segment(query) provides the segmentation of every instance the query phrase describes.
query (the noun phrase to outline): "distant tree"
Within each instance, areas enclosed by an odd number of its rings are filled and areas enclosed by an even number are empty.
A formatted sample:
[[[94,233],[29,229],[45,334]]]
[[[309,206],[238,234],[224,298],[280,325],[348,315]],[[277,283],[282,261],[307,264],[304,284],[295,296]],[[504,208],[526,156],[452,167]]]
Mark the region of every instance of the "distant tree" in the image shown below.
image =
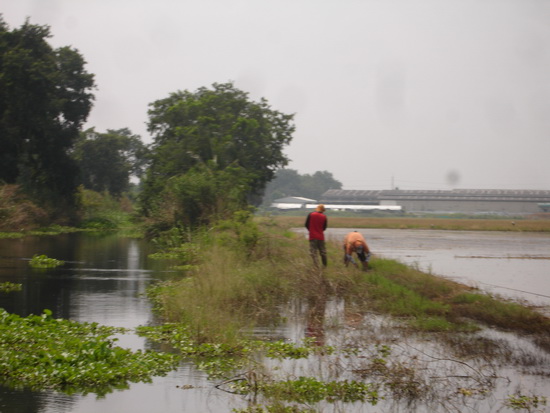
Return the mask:
[[[93,75],[84,71],[85,61],[77,50],[66,47],[53,50],[46,40],[50,37],[49,26],[32,25],[27,21],[18,29],[10,30],[0,15],[0,180],[6,183],[18,183],[34,198],[61,208],[73,205],[76,183],[77,170],[74,160],[70,157],[69,152],[91,110],[93,97],[90,91],[94,86]]]
[[[276,172],[274,179],[267,184],[264,195],[263,204],[265,206],[269,206],[273,201],[273,200],[289,196],[304,196],[301,179],[301,175],[295,169],[281,169]]]
[[[154,139],[151,149],[151,163],[144,178],[141,205],[145,213],[150,215],[159,203],[160,195],[168,184],[169,180],[183,175],[201,165],[208,165],[208,171],[225,174],[228,168],[240,170],[239,174],[230,174],[235,180],[227,185],[242,187],[249,202],[259,202],[260,196],[265,186],[274,176],[276,170],[289,162],[282,150],[291,140],[294,127],[291,123],[294,115],[286,115],[271,109],[266,100],[262,99],[258,102],[251,101],[246,93],[235,88],[231,82],[224,84],[214,84],[212,89],[200,88],[196,92],[180,91],[173,93],[167,98],[153,102],[150,106],[148,127]],[[226,187],[225,191],[230,191],[232,187]]]
[[[267,207],[276,199],[292,196],[299,196],[319,200],[324,192],[330,189],[342,189],[342,183],[335,179],[331,173],[326,171],[318,171],[311,175],[307,174],[301,175],[295,170],[291,169],[282,169],[277,171],[275,177],[266,187],[262,206]]]
[[[141,177],[145,166],[147,149],[139,135],[133,135],[129,129],[125,128],[117,130],[107,130],[107,133],[96,133],[94,129],[90,129],[82,133],[76,144],[73,155],[78,165],[80,173],[80,181],[84,188],[100,192],[106,191],[115,196],[119,196],[130,189],[130,180],[131,176]]]
[[[332,173],[325,171],[317,171],[312,175],[306,174],[302,175],[301,180],[301,184],[303,191],[303,196],[309,198],[316,199],[320,199],[324,192],[325,192],[329,189],[342,189],[342,183],[338,181],[333,177]]]

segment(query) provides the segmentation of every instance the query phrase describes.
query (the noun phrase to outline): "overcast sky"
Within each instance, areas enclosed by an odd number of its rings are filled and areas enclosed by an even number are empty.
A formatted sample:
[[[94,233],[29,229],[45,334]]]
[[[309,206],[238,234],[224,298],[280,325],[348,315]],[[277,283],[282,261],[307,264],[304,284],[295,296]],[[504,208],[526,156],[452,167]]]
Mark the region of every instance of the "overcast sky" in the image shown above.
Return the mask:
[[[96,75],[95,104],[85,127],[95,127],[97,132],[127,127],[147,143],[152,141],[146,129],[148,104],[178,90],[196,91],[200,87],[232,81],[254,101],[264,96],[275,110],[295,114],[296,133],[286,152],[291,161],[288,167],[307,174],[327,170],[348,189],[390,189],[392,185],[405,189],[441,189],[466,188],[550,190],[550,0],[136,0],[3,0],[0,11],[11,28],[20,27],[29,16],[31,23],[51,26],[53,47],[73,46],[86,58],[88,71]]]

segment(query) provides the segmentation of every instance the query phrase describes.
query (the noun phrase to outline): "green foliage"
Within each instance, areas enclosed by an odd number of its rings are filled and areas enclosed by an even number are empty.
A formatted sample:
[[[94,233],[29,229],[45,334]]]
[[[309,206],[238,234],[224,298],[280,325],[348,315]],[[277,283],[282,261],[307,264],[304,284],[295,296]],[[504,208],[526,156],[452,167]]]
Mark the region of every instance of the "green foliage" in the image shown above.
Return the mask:
[[[107,192],[115,197],[119,197],[130,189],[130,179],[132,175],[139,177],[143,174],[147,150],[138,135],[134,135],[127,128],[118,130],[109,130],[105,133],[96,133],[92,128],[80,134],[80,138],[76,143],[73,157],[77,162],[80,172],[81,184],[86,188],[100,193]]]
[[[535,396],[537,395],[529,396],[523,395],[521,393],[514,395],[510,395],[505,402],[506,406],[511,408],[514,410],[526,410],[530,413],[540,406],[546,406],[547,402],[546,397],[542,396]]]
[[[522,331],[528,333],[542,333],[550,331],[550,320],[538,312],[529,308],[513,302],[509,302],[497,299],[485,294],[465,292],[457,295],[452,300],[455,307],[455,311],[458,315],[469,318],[504,329],[509,329]]]
[[[410,322],[412,326],[420,331],[433,332],[456,331],[457,329],[456,325],[442,317],[419,317],[414,320]]]
[[[251,219],[249,213],[243,211],[198,234],[180,229],[171,231],[168,244],[177,246],[179,242],[185,241],[180,260],[185,263],[191,250],[196,264],[180,279],[156,285],[151,293],[161,316],[174,324],[146,332],[148,338],[174,347],[212,379],[216,379],[223,390],[247,396],[257,403],[239,412],[300,412],[303,407],[320,407],[327,403],[339,403],[343,411],[346,403],[372,404],[384,397],[410,402],[438,397],[432,391],[438,384],[426,372],[418,357],[408,359],[399,343],[394,343],[393,333],[385,335],[385,325],[381,325],[381,336],[365,329],[365,336],[360,333],[365,312],[374,312],[399,316],[397,334],[413,334],[415,339],[423,335],[448,340],[462,332],[463,343],[452,347],[454,351],[446,361],[453,363],[450,358],[482,354],[484,366],[489,356],[479,345],[465,347],[475,339],[469,334],[478,327],[464,324],[460,305],[483,301],[467,287],[417,270],[394,261],[373,257],[371,270],[367,273],[335,264],[320,273],[311,271],[311,262],[303,239],[291,236],[267,217]],[[252,333],[257,325],[267,328],[285,323],[280,309],[288,304],[304,318],[308,333],[321,333],[301,344],[285,341],[268,341],[273,338],[268,334],[264,342]],[[335,328],[325,316],[327,297],[345,300],[344,319],[354,340],[329,330]],[[328,243],[330,262],[336,263],[342,254],[340,244]],[[337,345],[325,346],[325,333]],[[347,381],[340,380],[341,368],[345,368]],[[301,366],[316,365],[312,374]],[[171,258],[179,259],[176,247],[172,247],[175,254]],[[297,379],[292,373],[298,372],[303,376]],[[383,340],[393,340],[386,346]],[[464,364],[462,357],[456,362]]]
[[[175,368],[178,358],[172,355],[146,351],[133,351],[114,346],[115,339],[108,338],[113,334],[124,330],[111,327],[103,327],[93,323],[78,323],[67,320],[51,318],[52,312],[46,309],[41,316],[30,316],[23,318],[0,309],[0,379],[4,385],[36,389],[52,389],[69,393],[77,392],[105,394],[116,388],[127,388],[128,382],[149,381],[153,375],[161,375]]]
[[[372,305],[378,309],[391,314],[395,316],[420,317],[427,315],[445,315],[448,311],[448,305],[433,301],[419,294],[404,286],[400,285],[378,273],[372,272],[366,275],[365,278],[369,286],[369,295],[372,300]]]
[[[106,191],[101,193],[86,189],[81,186],[79,189],[79,199],[81,219],[80,227],[89,230],[104,231],[119,230],[131,228],[136,232],[138,237],[143,235],[139,233],[139,227],[133,222],[132,207],[131,201],[125,196],[116,198]]]
[[[247,358],[256,346],[252,343],[247,343],[240,341],[231,344],[227,343],[213,342],[197,342],[194,335],[187,325],[171,323],[166,323],[160,326],[141,326],[136,329],[137,333],[153,341],[169,344],[180,352],[183,357],[194,362],[198,368],[208,374],[209,379],[225,379],[235,372],[248,364]]]
[[[89,92],[94,86],[93,76],[84,70],[85,62],[77,50],[66,47],[54,49],[46,42],[50,35],[49,27],[33,25],[27,21],[19,28],[10,31],[4,21],[0,20],[0,148],[0,180],[9,184],[20,183],[28,195],[55,209],[67,217],[73,208],[76,185],[77,168],[69,153],[82,125],[85,121],[92,106],[93,95]]]
[[[23,233],[5,232],[0,232],[0,239],[5,239],[10,238],[14,239],[16,238],[20,238],[24,237],[24,235]]]
[[[313,354],[330,354],[334,353],[335,349],[329,346],[323,346],[321,347],[315,344],[312,339],[306,339],[303,346],[299,346],[294,343],[282,341],[269,342],[263,343],[262,347],[266,352],[266,357],[277,359],[297,359],[306,358]]]
[[[269,383],[262,383],[259,388],[260,392],[266,396],[283,400],[301,403],[317,403],[324,400],[330,402],[342,401],[347,403],[360,402],[368,402],[373,405],[376,405],[379,399],[378,393],[371,384],[355,381],[333,381],[325,382],[309,377],[299,377],[298,379]]]
[[[262,234],[257,224],[252,219],[252,213],[249,211],[241,210],[234,213],[233,218],[218,222],[215,228],[218,236],[216,243],[223,245],[231,245],[235,251],[242,251],[248,257],[255,253],[260,242],[261,242]]]
[[[50,268],[54,268],[59,266],[64,265],[64,261],[55,259],[54,258],[50,258],[45,255],[34,255],[30,261],[29,265],[34,268],[41,269]]]
[[[235,88],[232,83],[213,84],[213,89],[201,88],[195,92],[181,91],[173,93],[167,98],[153,102],[150,106],[148,127],[154,139],[151,151],[151,164],[144,179],[141,205],[145,214],[152,215],[157,212],[156,206],[162,204],[159,199],[171,179],[184,179],[179,184],[180,195],[203,205],[198,211],[188,211],[187,218],[202,220],[204,206],[210,201],[211,191],[205,181],[207,171],[220,172],[233,178],[223,190],[227,193],[238,187],[238,194],[245,193],[249,200],[254,201],[274,175],[274,170],[287,164],[288,160],[283,152],[284,146],[290,143],[294,127],[291,123],[294,115],[288,115],[272,110],[265,99],[255,102],[249,100],[248,94]],[[200,184],[193,185],[192,180],[181,177],[192,170]],[[199,170],[198,177],[195,167],[207,165],[207,170]],[[191,189],[184,189],[181,185],[189,185]],[[233,173],[233,169],[239,171],[238,175]]]
[[[6,230],[17,231],[32,229],[44,225],[48,222],[48,216],[47,211],[40,207],[26,196],[18,185],[0,185],[0,229]]]
[[[236,211],[246,206],[247,184],[246,171],[240,167],[231,166],[219,171],[214,163],[196,165],[185,174],[175,176],[168,180],[158,199],[155,208],[156,212],[151,220],[161,228],[169,228],[175,226],[182,226],[188,228],[196,228],[231,216]]]
[[[0,292],[8,293],[11,292],[17,291],[21,291],[22,287],[22,284],[9,282],[2,282],[4,283],[0,283]]]

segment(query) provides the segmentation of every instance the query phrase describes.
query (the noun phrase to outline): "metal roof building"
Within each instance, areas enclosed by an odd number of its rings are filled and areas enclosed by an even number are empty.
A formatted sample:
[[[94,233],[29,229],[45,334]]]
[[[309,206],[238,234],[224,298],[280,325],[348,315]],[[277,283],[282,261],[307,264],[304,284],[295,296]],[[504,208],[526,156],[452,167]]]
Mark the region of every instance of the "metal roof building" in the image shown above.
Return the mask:
[[[477,189],[429,190],[396,190],[329,190],[324,193],[319,202],[324,204],[361,205],[394,205],[401,206],[406,212],[443,212],[476,213],[528,214],[544,212],[549,209],[550,197],[550,190],[511,190]]]

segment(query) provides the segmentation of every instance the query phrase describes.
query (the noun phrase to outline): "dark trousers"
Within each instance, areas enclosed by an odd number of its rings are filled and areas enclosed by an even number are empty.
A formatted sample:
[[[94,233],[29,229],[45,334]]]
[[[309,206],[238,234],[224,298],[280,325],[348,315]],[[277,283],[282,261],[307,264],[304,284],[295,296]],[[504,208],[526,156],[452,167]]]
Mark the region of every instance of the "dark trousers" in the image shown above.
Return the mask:
[[[310,254],[316,267],[319,267],[318,253],[321,257],[321,260],[324,267],[328,266],[327,265],[327,253],[325,244],[325,240],[310,240]]]

